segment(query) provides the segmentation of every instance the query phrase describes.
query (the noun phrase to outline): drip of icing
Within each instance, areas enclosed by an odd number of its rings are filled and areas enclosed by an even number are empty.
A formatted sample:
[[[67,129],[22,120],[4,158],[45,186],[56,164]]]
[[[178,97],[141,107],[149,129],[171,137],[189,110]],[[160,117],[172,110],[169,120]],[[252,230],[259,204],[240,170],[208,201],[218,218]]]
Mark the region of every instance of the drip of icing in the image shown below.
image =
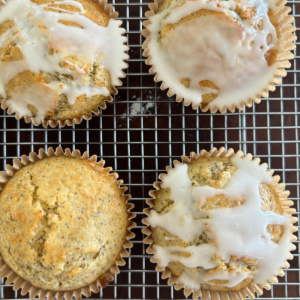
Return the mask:
[[[192,272],[184,271],[183,272],[179,277],[178,279],[178,283],[181,284],[185,285],[186,288],[196,290],[200,289],[200,283],[204,280],[202,279],[205,274],[205,272],[200,270],[196,270],[198,271],[193,273]]]
[[[44,117],[44,113],[42,116],[41,113],[42,112],[52,111],[54,105],[58,100],[58,96],[56,92],[52,90],[47,86],[36,83],[32,83],[29,87],[25,88],[20,86],[16,87],[14,92],[15,94],[15,101],[11,101],[11,109],[18,112],[18,116],[23,115],[28,115],[30,112],[28,108],[28,104],[34,106],[39,102],[39,109],[36,114],[37,119]]]
[[[61,1],[54,1],[54,2],[43,4],[39,4],[40,7],[47,8],[51,8],[51,10],[56,10],[61,12],[65,12],[69,13],[69,10],[64,9],[59,7],[55,7],[54,5],[60,5],[62,4]],[[63,6],[64,5],[69,5],[78,8],[78,9],[80,13],[84,13],[84,9],[81,3],[77,2],[73,0],[64,0]]]
[[[268,247],[274,248],[274,244],[271,240],[270,234],[266,230],[268,225],[284,225],[286,221],[286,217],[275,213],[271,211],[265,212],[261,212],[261,198],[259,192],[259,184],[263,182],[271,185],[272,181],[270,176],[263,167],[251,168],[252,162],[247,160],[243,161],[236,156],[231,160],[238,168],[225,189],[216,190],[213,196],[218,194],[222,194],[232,199],[247,198],[244,204],[231,208],[221,208],[208,212],[212,220],[208,222],[210,227],[213,231],[219,245],[217,253],[227,262],[230,260],[230,256],[244,257],[245,256],[252,259],[256,259],[260,257],[262,251],[269,251]],[[202,198],[206,196],[201,187],[197,187],[198,191]],[[261,248],[256,245],[257,240],[261,244]],[[222,233],[218,232],[218,228],[222,228]],[[255,226],[248,226],[254,222]],[[233,243],[236,247],[232,249]],[[210,198],[213,193],[209,193]],[[246,169],[250,171],[245,172]],[[237,178],[240,180],[235,180]]]
[[[193,272],[184,271],[180,276],[178,282],[179,284],[183,284],[188,288],[190,288],[196,290],[200,289],[201,285],[201,282],[205,282],[208,283],[213,280],[223,280],[227,281],[226,286],[226,287],[230,288],[235,286],[248,277],[248,272],[244,272],[232,271],[229,273],[216,273],[218,272],[208,274],[203,271],[197,270],[197,272]]]
[[[77,74],[81,75],[85,75],[87,72],[83,69],[85,68],[81,68],[76,65],[78,64],[75,64],[67,60],[64,60],[67,64],[74,67],[77,73]]]
[[[181,201],[186,198],[186,194],[188,194],[191,187],[191,182],[187,174],[187,165],[178,165],[176,170],[170,170],[169,174],[165,178],[164,182],[162,184],[162,188],[170,188],[171,193],[170,197],[175,202],[171,211],[163,215],[158,214],[156,211],[152,210],[150,217],[151,223],[155,227],[160,226],[168,230],[171,234],[175,235],[188,242],[192,241],[197,233],[202,232],[204,228],[203,220],[194,220],[193,215],[190,214],[190,212],[195,210],[193,208],[195,204],[192,198],[185,199],[188,201]]]
[[[16,25],[0,36],[0,45],[6,46],[8,41],[13,41],[19,48],[23,56],[23,60],[16,62],[0,62],[0,67],[2,71],[0,75],[0,93],[2,97],[6,97],[5,85],[19,73],[28,70],[37,73],[43,71],[53,75],[62,74],[71,75],[73,79],[63,83],[58,81],[45,84],[58,95],[66,94],[69,104],[74,104],[78,96],[85,95],[89,97],[100,95],[108,96],[110,94],[107,88],[98,86],[89,81],[88,72],[92,71],[91,67],[96,63],[109,71],[113,85],[119,85],[119,79],[122,75],[122,69],[127,68],[124,61],[129,57],[126,53],[127,46],[123,45],[126,39],[122,34],[126,31],[119,27],[122,21],[110,19],[107,27],[100,26],[83,16],[84,8],[79,2],[63,0],[45,4],[37,5],[28,0],[11,0],[5,6],[0,7],[0,24],[11,19]],[[36,120],[41,122],[49,107],[55,108],[55,102],[48,103],[47,108],[40,102],[51,101],[51,96],[41,100],[26,91],[22,98],[24,105],[20,105],[20,99],[17,99],[17,94],[7,102],[19,116],[32,115],[25,104],[30,102],[38,111]],[[74,64],[72,70],[64,66],[73,64],[64,58],[69,55],[74,55],[83,62],[85,66],[91,66],[83,70]],[[52,7],[54,4],[71,5],[79,10],[73,12],[66,9]],[[75,22],[79,27],[64,25],[59,20]],[[55,50],[53,54],[49,54],[50,48]],[[27,89],[34,91],[31,87]],[[18,30],[18,34],[14,33]],[[50,11],[45,9],[55,10]]]
[[[163,23],[164,24],[169,24],[176,23],[186,16],[187,16],[203,8],[204,2],[200,1],[186,1],[182,6],[176,7],[174,8],[170,14],[165,19]],[[220,5],[218,6],[219,2],[215,1],[205,2],[205,3],[205,8],[209,10],[216,11],[224,12],[224,9],[221,8]],[[236,6],[234,2],[234,4],[232,8],[234,10]],[[225,1],[220,2],[224,4]]]
[[[198,267],[203,267],[201,268],[208,269],[213,268],[217,266],[217,264],[211,260],[215,249],[214,245],[206,244],[195,246],[188,246],[185,248],[175,246],[163,247],[156,245],[153,246],[156,251],[153,258],[158,258],[160,261],[160,265],[164,267],[168,266],[171,261],[176,261],[180,262],[189,268],[193,268],[195,264],[195,260],[197,261]],[[187,257],[182,255],[172,254],[178,252],[188,254]]]
[[[260,183],[272,184],[272,179],[264,165],[259,165],[254,162],[235,156],[231,160],[237,169],[224,189],[217,189],[206,186],[193,187],[187,173],[188,168],[186,164],[177,165],[163,178],[162,188],[170,188],[170,199],[174,201],[172,208],[167,214],[159,214],[151,212],[148,221],[153,228],[159,226],[165,229],[188,243],[205,232],[211,235],[215,243],[210,245],[207,252],[203,250],[204,243],[197,246],[177,247],[171,246],[163,247],[154,245],[156,252],[155,257],[163,266],[167,266],[170,261],[178,261],[189,268],[213,268],[218,265],[218,260],[214,260],[214,257],[221,257],[223,262],[228,263],[231,256],[253,259],[257,262],[258,269],[254,274],[240,270],[223,275],[213,274],[203,276],[203,271],[190,274],[188,269],[180,277],[180,281],[188,287],[195,286],[200,287],[201,283],[216,279],[229,281],[223,286],[233,287],[249,276],[253,276],[254,282],[259,283],[265,282],[278,272],[288,258],[291,239],[289,228],[291,221],[290,217],[286,215],[280,215],[270,211],[262,212],[261,207],[261,198],[259,192]],[[208,199],[221,194],[232,200],[243,200],[242,204],[231,208],[221,208],[202,211],[202,207]],[[267,229],[267,225],[283,225],[284,232],[278,244],[273,243]],[[191,253],[188,257],[178,255],[178,253]],[[183,219],[187,218],[190,229]],[[212,266],[204,265],[203,261],[208,262]],[[175,220],[170,220],[173,215]],[[190,234],[185,233],[190,230]],[[199,222],[202,221],[202,227]],[[177,225],[181,223],[183,226]]]
[[[259,270],[254,277],[255,283],[265,282],[273,275],[277,273],[289,256],[289,248],[290,240],[289,231],[290,217],[283,215],[279,215],[271,211],[262,212],[261,207],[261,199],[259,193],[259,184],[263,182],[271,185],[272,181],[270,176],[266,171],[264,166],[258,166],[254,169],[252,161],[244,160],[236,156],[232,160],[233,164],[237,166],[237,170],[225,189],[224,194],[232,199],[240,197],[247,199],[244,204],[228,209],[228,207],[209,211],[211,223],[209,221],[209,226],[213,231],[217,241],[218,247],[217,255],[221,255],[226,262],[230,260],[230,256],[245,257],[257,260],[258,264]],[[278,245],[271,241],[271,236],[267,231],[267,225],[283,225],[285,233],[281,239]],[[235,245],[234,249],[231,245]]]
[[[276,30],[268,18],[268,12],[269,6],[262,0],[255,0],[251,2],[258,10],[251,20],[240,19],[234,11],[236,5],[230,1],[201,0],[187,1],[181,6],[172,7],[169,15],[169,9],[150,17],[151,23],[148,27],[150,34],[150,40],[148,46],[151,61],[160,77],[165,83],[169,87],[180,97],[189,99],[195,104],[201,104],[202,96],[208,92],[203,90],[199,84],[200,81],[209,80],[219,88],[218,96],[212,102],[221,108],[240,103],[248,97],[254,97],[266,87],[273,77],[274,71],[277,67],[277,62],[269,68],[263,55],[277,44]],[[224,14],[202,16],[182,23],[173,30],[168,31],[164,38],[158,41],[159,32],[164,25],[176,23],[186,16],[201,9],[205,9],[223,13]],[[179,82],[184,78],[189,78],[191,82],[189,89]],[[261,19],[263,23],[263,30],[257,31],[254,27]],[[267,35],[272,35],[272,43],[267,45]],[[201,34],[196,28],[201,28]]]
[[[234,287],[248,277],[248,272],[243,272],[233,271],[229,273],[219,273],[205,274],[207,275],[203,276],[203,279],[207,282],[214,280],[225,280],[227,281],[226,286],[230,288]]]

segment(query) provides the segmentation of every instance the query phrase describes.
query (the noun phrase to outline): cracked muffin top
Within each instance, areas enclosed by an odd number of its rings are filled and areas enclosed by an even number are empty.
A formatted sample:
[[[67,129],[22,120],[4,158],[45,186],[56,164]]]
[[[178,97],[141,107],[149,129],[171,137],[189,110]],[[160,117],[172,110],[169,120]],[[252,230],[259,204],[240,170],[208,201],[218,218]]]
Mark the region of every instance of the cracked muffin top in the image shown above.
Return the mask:
[[[287,259],[290,259],[292,218],[287,211],[286,203],[281,199],[271,176],[266,170],[266,166],[235,155],[233,158],[221,157],[207,158],[201,157],[194,159],[189,163],[176,164],[173,169],[168,169],[168,173],[161,176],[162,182],[159,189],[154,193],[153,206],[148,215],[147,222],[151,227],[151,236],[154,252],[153,259],[161,267],[167,267],[173,275],[178,277],[178,284],[182,284],[188,289],[198,290],[203,289],[213,291],[236,292],[248,287],[251,283],[264,284],[273,277],[279,274]]]
[[[163,81],[162,89],[169,88],[169,96],[176,94],[177,101],[184,99],[186,105],[192,104],[193,108],[217,107],[222,110],[226,107],[230,108],[238,105],[250,98],[254,98],[265,89],[272,80],[277,69],[278,41],[280,37],[279,24],[274,15],[274,5],[272,1],[266,0],[157,0],[158,8],[145,24],[146,29],[145,56],[149,57],[147,63],[153,66],[157,76],[156,81]]]
[[[65,290],[73,290],[89,284],[102,276],[117,260],[125,242],[128,223],[126,200],[113,175],[108,174],[108,170],[93,162],[77,158],[58,156],[44,159],[30,164],[17,171],[5,185],[0,196],[0,252],[5,262],[20,276],[35,286],[48,290],[60,291]]]
[[[98,107],[106,108],[105,101],[110,99],[110,94],[116,93],[115,87],[121,84],[120,77],[124,77],[123,69],[128,65],[124,62],[128,57],[125,44],[127,38],[121,35],[126,31],[120,27],[121,21],[111,18],[106,12],[96,1],[90,0],[57,1],[53,0],[10,0],[4,5],[0,5],[0,66],[1,70],[0,79],[0,96],[5,99],[8,107],[20,118],[25,116],[34,117],[36,122],[40,123],[44,120],[70,120],[74,118],[80,118],[84,115],[91,115],[91,111],[96,111]]]

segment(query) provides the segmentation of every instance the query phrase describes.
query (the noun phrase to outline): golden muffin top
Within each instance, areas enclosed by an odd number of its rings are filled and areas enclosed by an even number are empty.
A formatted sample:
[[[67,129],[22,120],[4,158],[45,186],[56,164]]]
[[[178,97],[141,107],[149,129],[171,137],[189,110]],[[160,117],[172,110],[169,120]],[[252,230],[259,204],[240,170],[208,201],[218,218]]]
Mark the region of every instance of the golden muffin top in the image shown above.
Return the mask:
[[[44,159],[30,164],[17,171],[5,185],[0,195],[0,252],[7,264],[20,276],[35,286],[48,290],[73,290],[89,284],[98,278],[113,266],[123,248],[126,238],[128,220],[126,200],[113,175],[108,174],[108,170],[96,163],[78,158],[59,156]]]

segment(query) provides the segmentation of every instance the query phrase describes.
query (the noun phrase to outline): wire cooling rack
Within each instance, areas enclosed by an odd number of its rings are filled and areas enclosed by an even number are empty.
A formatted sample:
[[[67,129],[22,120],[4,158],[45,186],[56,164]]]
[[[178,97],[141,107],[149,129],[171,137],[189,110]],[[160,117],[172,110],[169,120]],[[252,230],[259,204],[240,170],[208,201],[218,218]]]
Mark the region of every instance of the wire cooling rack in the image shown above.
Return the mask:
[[[121,272],[110,285],[97,294],[93,294],[91,298],[118,299],[184,299],[182,291],[175,291],[155,270],[155,265],[151,263],[142,242],[144,236],[141,234],[144,203],[153,182],[158,179],[158,174],[165,171],[165,166],[170,165],[174,159],[179,159],[182,154],[188,155],[192,151],[199,152],[201,148],[208,150],[214,147],[232,148],[236,151],[240,149],[253,154],[269,164],[282,179],[291,193],[290,197],[294,202],[298,212],[300,193],[299,189],[300,153],[299,145],[300,125],[298,91],[300,94],[300,71],[297,67],[300,62],[297,51],[291,68],[280,86],[259,104],[240,112],[221,114],[203,113],[184,106],[167,97],[166,92],[160,90],[158,85],[154,83],[153,76],[148,73],[148,68],[144,63],[141,47],[143,40],[140,34],[145,13],[148,9],[148,2],[140,0],[114,0],[110,2],[120,14],[128,34],[128,42],[130,49],[129,67],[123,87],[119,88],[119,93],[114,100],[100,116],[94,116],[91,121],[83,121],[80,125],[67,128],[46,129],[27,124],[23,120],[18,121],[1,110],[0,117],[0,166],[3,171],[6,163],[12,163],[13,158],[43,148],[62,146],[95,154],[116,170],[129,188],[137,215],[136,239],[126,266],[121,268]],[[299,249],[298,246],[289,270],[270,291],[265,291],[261,299],[300,299],[299,266]],[[8,299],[27,298],[6,285],[0,280],[0,299]],[[300,1],[289,1],[297,25],[300,26]]]

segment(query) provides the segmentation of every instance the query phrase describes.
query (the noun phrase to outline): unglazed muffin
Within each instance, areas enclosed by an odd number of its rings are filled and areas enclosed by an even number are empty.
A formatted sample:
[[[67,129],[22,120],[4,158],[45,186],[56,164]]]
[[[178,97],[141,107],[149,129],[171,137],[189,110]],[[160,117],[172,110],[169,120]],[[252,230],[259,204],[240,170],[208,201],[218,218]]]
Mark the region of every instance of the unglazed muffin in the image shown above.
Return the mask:
[[[129,196],[124,194],[125,188],[120,188],[120,182],[116,180],[116,174],[109,174],[110,168],[104,169],[102,162],[63,155],[42,158],[26,165],[19,170],[6,182],[0,195],[0,253],[5,262],[18,276],[35,287],[48,291],[74,291],[96,282],[103,287],[111,280],[112,274],[120,272],[116,266],[125,263],[122,257],[129,255],[125,248],[132,245],[128,241],[131,216],[127,202]]]
[[[228,109],[233,112],[236,108],[243,109],[244,105],[251,106],[253,101],[260,102],[260,96],[267,96],[267,90],[274,90],[274,83],[280,83],[280,76],[285,76],[284,67],[289,67],[288,59],[294,57],[288,52],[296,46],[291,42],[297,38],[291,33],[296,29],[288,22],[280,23],[288,13],[289,8],[284,8],[284,1],[276,3],[270,0],[158,0],[149,6],[151,10],[145,16],[149,19],[143,23],[146,29],[141,33],[147,38],[143,45],[144,55],[149,58],[145,62],[153,67],[149,71],[157,74],[154,81],[162,81],[161,89],[169,89],[168,96],[176,95],[176,100],[180,102],[184,99],[184,105],[191,105],[195,109],[199,107],[204,111],[210,110],[215,113],[218,109],[223,113]]]
[[[277,282],[276,276],[283,274],[282,268],[288,266],[286,260],[292,258],[290,251],[295,248],[291,243],[296,237],[291,233],[297,229],[292,225],[295,220],[290,216],[295,210],[288,208],[293,202],[286,199],[286,192],[282,191],[283,186],[277,184],[279,179],[271,176],[270,172],[266,172],[266,166],[245,157],[240,152],[235,155],[231,149],[227,154],[222,148],[219,152],[214,149],[210,153],[204,152],[199,156],[191,153],[191,161],[183,156],[183,163],[176,162],[174,168],[167,168],[168,174],[161,175],[162,182],[154,184],[157,189],[151,193],[152,199],[148,201],[150,208],[145,211],[148,217],[143,221],[148,226],[144,231],[148,236],[144,241],[150,245],[148,253],[153,254],[152,261],[158,264],[158,270],[164,270],[164,277],[170,277],[169,284],[176,284],[177,288],[185,288],[186,296],[193,291],[195,299],[201,295],[204,300],[216,293],[220,296],[229,292],[233,298],[244,299],[247,295],[252,297],[255,293],[262,294],[262,287],[268,288],[270,281]]]
[[[37,0],[10,0],[4,5],[0,5],[0,67],[2,71],[0,77],[0,95],[3,101],[2,108],[9,108],[8,113],[16,113],[17,118],[25,117],[25,121],[29,122],[31,118],[35,125],[41,124],[54,126],[58,123],[62,126],[66,124],[70,125],[74,122],[79,123],[83,118],[90,119],[92,112],[99,113],[98,107],[106,108],[106,101],[112,101],[111,94],[117,94],[116,86],[122,85],[120,78],[126,76],[122,70],[127,67],[126,60],[128,47],[124,44],[127,39],[123,35],[125,30],[119,27],[122,22],[116,19],[118,13],[111,13],[112,7],[106,5],[106,1],[80,0],[71,1]]]

